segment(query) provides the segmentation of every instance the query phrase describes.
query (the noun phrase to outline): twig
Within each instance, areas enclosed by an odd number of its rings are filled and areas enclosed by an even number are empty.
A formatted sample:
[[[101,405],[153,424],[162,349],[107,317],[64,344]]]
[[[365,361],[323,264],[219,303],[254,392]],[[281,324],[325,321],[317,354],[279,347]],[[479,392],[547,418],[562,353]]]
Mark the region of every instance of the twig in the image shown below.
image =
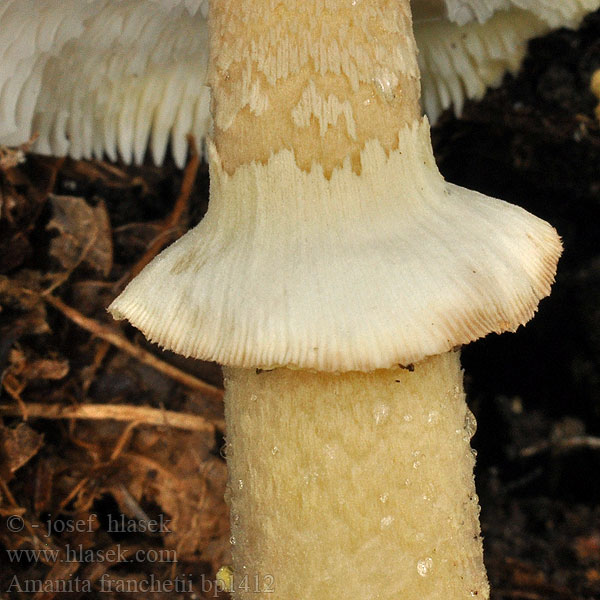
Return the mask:
[[[523,448],[519,453],[521,457],[530,457],[544,452],[553,451],[566,452],[573,449],[583,448],[596,449],[600,449],[600,438],[591,436],[574,436],[557,440],[545,441],[538,444]]]
[[[119,456],[131,438],[133,434],[134,429],[139,425],[139,421],[130,421],[124,429],[116,443],[115,447],[111,453],[110,458],[110,462],[114,462]]]
[[[120,334],[88,317],[66,304],[62,300],[50,295],[42,297],[48,302],[76,324],[96,336],[108,342],[167,376],[186,386],[200,391],[208,395],[222,399],[224,394],[222,390],[195,377],[160,359],[153,354],[133,344]]]
[[[27,418],[27,407],[21,396],[21,393],[25,386],[22,382],[20,384],[12,373],[6,372],[2,381],[2,387],[18,404],[25,421]]]
[[[82,389],[84,397],[87,396],[89,389],[91,386],[96,373],[100,367],[110,348],[110,343],[102,339],[97,346],[92,364],[86,368],[86,374],[82,385]]]
[[[222,427],[223,423],[219,421],[211,422],[201,416],[186,413],[157,409],[151,407],[119,404],[83,404],[76,406],[68,406],[57,404],[27,403],[27,411],[30,418],[62,419],[114,420],[122,422],[134,422],[145,425],[165,426],[192,431],[205,431],[212,432],[218,427]],[[12,405],[0,405],[0,414],[11,416],[21,416],[21,412],[18,406]]]
[[[0,489],[12,507],[16,508],[20,508],[10,490],[10,489],[4,479],[0,477]]]
[[[79,492],[79,491],[86,486],[89,481],[90,477],[85,477],[79,481],[69,493],[60,503],[58,508],[58,512],[62,511],[71,501]]]

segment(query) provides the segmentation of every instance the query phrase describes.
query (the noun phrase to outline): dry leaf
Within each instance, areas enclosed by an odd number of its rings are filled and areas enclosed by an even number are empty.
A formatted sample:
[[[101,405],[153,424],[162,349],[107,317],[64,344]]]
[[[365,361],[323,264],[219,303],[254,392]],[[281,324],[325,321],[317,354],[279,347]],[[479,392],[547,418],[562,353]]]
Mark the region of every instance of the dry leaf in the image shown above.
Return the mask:
[[[63,359],[39,359],[33,361],[27,365],[23,373],[24,377],[29,380],[38,379],[59,380],[65,377],[69,371],[69,364],[67,360]]]
[[[53,210],[53,217],[46,229],[58,231],[59,235],[52,240],[50,246],[50,254],[59,260],[62,266],[69,271],[75,269],[79,264],[83,263],[107,276],[112,268],[113,252],[111,231],[109,218],[104,203],[100,202],[96,207],[89,206],[84,199],[78,197],[49,195]]]
[[[26,423],[19,423],[14,429],[0,425],[0,455],[2,463],[3,471],[13,473],[29,461],[32,457],[36,455],[43,443],[43,435],[33,430]]]
[[[18,375],[21,379],[28,380],[42,379],[51,380],[59,380],[65,377],[69,371],[69,363],[66,359],[50,358],[34,358],[26,356],[20,349],[13,348],[9,354],[10,370],[14,375]]]
[[[21,270],[13,280],[0,274],[0,313],[6,308],[25,313],[11,323],[15,340],[23,333],[40,335],[51,331],[46,321],[47,316],[45,304],[36,292],[41,288],[41,274],[36,271]],[[8,337],[5,332],[4,337]]]

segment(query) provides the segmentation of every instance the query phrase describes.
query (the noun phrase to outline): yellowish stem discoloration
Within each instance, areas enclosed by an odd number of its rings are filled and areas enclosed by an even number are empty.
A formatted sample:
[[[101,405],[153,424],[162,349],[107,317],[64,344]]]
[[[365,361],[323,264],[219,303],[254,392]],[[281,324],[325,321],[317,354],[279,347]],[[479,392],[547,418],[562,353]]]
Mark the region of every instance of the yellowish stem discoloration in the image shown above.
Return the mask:
[[[308,171],[314,162],[321,164],[328,175],[350,155],[355,172],[360,172],[360,152],[368,140],[378,139],[386,150],[396,149],[398,130],[419,118],[419,88],[415,46],[408,2],[395,0],[302,0],[223,0],[213,4],[210,15],[212,68],[210,79],[213,91],[215,126],[214,139],[225,170],[231,174],[241,165],[255,161],[263,163],[273,154],[283,149],[294,150],[298,166]]]
[[[478,519],[479,510],[473,480],[474,459],[468,442],[474,430],[474,420],[465,403],[458,352],[450,352],[418,363],[412,372],[401,368],[363,373],[330,374],[284,369],[258,373],[254,370],[226,369],[227,458],[230,471],[228,498],[231,508],[235,595],[242,599],[301,600],[325,600],[351,598],[390,600],[458,600],[488,597]]]

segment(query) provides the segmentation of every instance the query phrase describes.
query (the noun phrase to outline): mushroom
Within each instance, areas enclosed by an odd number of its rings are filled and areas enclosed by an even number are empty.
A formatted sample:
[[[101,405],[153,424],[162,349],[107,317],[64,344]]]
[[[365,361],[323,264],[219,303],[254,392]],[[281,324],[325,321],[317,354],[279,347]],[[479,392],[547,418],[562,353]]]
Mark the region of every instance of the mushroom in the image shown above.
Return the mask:
[[[209,124],[209,93],[206,83],[207,51],[206,12],[207,0],[22,0],[4,0],[0,8],[0,145],[18,145],[37,135],[33,150],[42,154],[69,155],[75,158],[108,158],[116,161],[118,153],[124,162],[142,163],[149,144],[155,164],[162,164],[170,137],[173,158],[180,168],[185,162],[188,146],[187,134],[192,134],[200,152]]]
[[[5,0],[0,6],[0,137],[1,145],[18,145],[38,134],[33,150],[45,154],[116,160],[143,162],[149,144],[154,163],[162,165],[169,139],[175,164],[184,166],[191,132],[198,152],[202,152],[204,138],[210,129],[209,92],[205,84],[208,53],[206,27],[207,0]],[[599,7],[600,0],[554,0],[540,3],[536,0],[412,0],[416,14],[415,35],[420,52],[419,65],[423,79],[423,106],[432,123],[451,104],[459,116],[465,98],[480,98],[487,87],[499,84],[505,72],[517,70],[525,53],[527,40],[559,26],[575,27],[586,13]]]
[[[600,0],[564,0],[545,2],[532,0],[413,0],[415,34],[420,52],[418,59],[423,85],[423,108],[433,123],[444,110],[453,105],[456,116],[460,116],[465,99],[481,99],[487,88],[499,86],[506,72],[514,73],[518,70],[524,58],[529,40],[560,27],[576,28],[587,14],[600,8]]]
[[[474,458],[468,443],[476,424],[466,405],[457,347],[490,333],[514,330],[534,316],[539,300],[549,293],[562,245],[554,228],[520,208],[445,182],[434,164],[427,119],[420,116],[418,67],[408,0],[218,0],[209,13],[214,134],[208,148],[211,182],[209,209],[203,221],[150,263],[108,308],[117,319],[126,318],[153,341],[176,352],[225,364],[228,482],[227,500],[231,510],[234,589],[239,598],[277,597],[287,600],[345,598],[441,600],[488,596],[473,475]]]

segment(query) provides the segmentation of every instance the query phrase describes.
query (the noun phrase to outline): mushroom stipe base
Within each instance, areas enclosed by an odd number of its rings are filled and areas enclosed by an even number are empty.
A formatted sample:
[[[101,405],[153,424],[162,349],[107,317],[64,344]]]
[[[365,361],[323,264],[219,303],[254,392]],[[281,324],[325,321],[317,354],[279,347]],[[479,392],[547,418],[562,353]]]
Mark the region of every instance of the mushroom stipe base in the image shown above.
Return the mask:
[[[401,368],[339,374],[283,369],[257,373],[255,369],[226,368],[227,458],[230,476],[227,497],[231,512],[235,594],[238,599],[309,600],[352,598],[389,600],[454,600],[490,596],[483,563],[478,501],[473,480],[474,456],[469,443],[475,428],[475,420],[466,405],[458,352],[450,352],[420,361],[412,372]]]

